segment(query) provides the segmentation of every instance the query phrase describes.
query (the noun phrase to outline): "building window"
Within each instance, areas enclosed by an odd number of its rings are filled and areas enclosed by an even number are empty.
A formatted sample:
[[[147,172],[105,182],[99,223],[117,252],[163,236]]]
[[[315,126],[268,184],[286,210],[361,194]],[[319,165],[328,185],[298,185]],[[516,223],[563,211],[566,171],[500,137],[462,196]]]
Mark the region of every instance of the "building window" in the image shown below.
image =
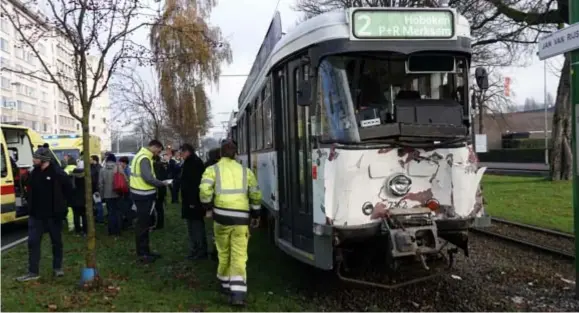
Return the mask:
[[[9,78],[3,77],[1,79],[1,88],[7,90],[11,90],[11,82]]]
[[[95,133],[96,133],[96,127],[93,126],[92,128],[92,132]]]
[[[5,52],[10,54],[9,43],[6,39],[2,38],[0,38],[0,49]]]
[[[44,55],[46,54],[46,49],[44,45],[40,43],[38,45],[38,50],[39,54]]]
[[[18,59],[22,59],[22,61],[25,57],[25,53],[23,48],[18,46],[15,46],[15,55]]]
[[[0,21],[0,30],[7,34],[12,34],[11,28],[12,28],[9,20],[7,19],[9,18],[1,18]]]
[[[0,68],[11,68],[11,64],[9,59],[2,57],[0,57]]]
[[[91,118],[94,120],[95,118],[95,114],[92,114]]]

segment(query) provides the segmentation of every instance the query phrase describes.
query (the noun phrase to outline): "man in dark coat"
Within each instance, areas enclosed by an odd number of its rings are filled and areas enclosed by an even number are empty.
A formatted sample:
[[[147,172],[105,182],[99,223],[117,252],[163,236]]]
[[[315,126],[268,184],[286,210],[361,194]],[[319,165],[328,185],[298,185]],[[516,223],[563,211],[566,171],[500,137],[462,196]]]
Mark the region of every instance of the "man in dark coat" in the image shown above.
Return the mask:
[[[156,217],[153,216],[151,221],[152,225],[156,225],[154,229],[162,229],[164,226],[164,208],[167,191],[167,186],[163,186],[161,187],[157,187],[157,196],[155,201],[155,205]],[[162,158],[158,156],[154,156],[153,158],[155,175],[157,179],[163,181],[169,179],[169,164],[163,155]]]
[[[211,149],[208,153],[208,158],[206,164],[205,162],[205,167],[207,167],[211,166],[215,164],[219,161],[220,157],[220,148],[213,148],[215,149]]]
[[[87,218],[86,213],[85,190],[85,176],[83,168],[75,168],[70,175],[71,177],[73,191],[69,202],[69,206],[72,207],[73,213],[73,217],[74,229],[76,234],[82,236],[86,236],[87,232]]]
[[[206,213],[199,199],[199,187],[205,167],[201,159],[196,155],[193,147],[189,144],[184,144],[181,148],[181,154],[184,160],[182,168],[181,181],[182,211],[182,218],[186,219],[190,243],[190,250],[189,259],[203,259],[208,257],[208,249],[206,232],[204,218]]]
[[[92,191],[93,195],[96,193],[100,193],[98,189],[99,185],[99,177],[100,171],[102,167],[100,163],[99,157],[95,155],[90,156],[91,161],[90,168],[92,187]],[[104,223],[104,210],[102,200],[99,202],[94,202],[93,210],[96,222],[99,223]]]
[[[29,261],[28,274],[18,277],[18,281],[24,281],[37,280],[39,277],[39,266],[41,251],[41,241],[42,237],[45,232],[49,233],[52,245],[53,259],[53,269],[55,277],[59,277],[65,275],[62,268],[63,254],[62,229],[63,223],[63,219],[67,212],[67,199],[72,193],[72,188],[70,179],[63,170],[51,162],[52,158],[47,148],[40,148],[34,153],[33,157],[34,169],[31,173],[28,182],[28,187],[29,191],[28,198],[29,213],[28,226],[28,243]]]

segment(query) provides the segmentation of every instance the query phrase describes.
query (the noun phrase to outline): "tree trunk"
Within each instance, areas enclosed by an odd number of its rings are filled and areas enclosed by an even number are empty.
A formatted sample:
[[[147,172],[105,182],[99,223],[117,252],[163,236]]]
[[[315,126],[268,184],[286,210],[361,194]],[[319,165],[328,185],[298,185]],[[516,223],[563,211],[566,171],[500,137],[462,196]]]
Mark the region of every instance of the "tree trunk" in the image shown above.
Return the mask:
[[[552,129],[552,143],[550,159],[550,171],[552,180],[569,180],[572,176],[572,151],[571,147],[572,129],[571,125],[572,120],[571,115],[570,90],[570,55],[566,53],[564,64],[562,69],[558,86],[555,104],[555,111],[553,116]]]
[[[83,108],[82,134],[83,142],[83,154],[85,183],[85,200],[86,206],[87,228],[87,249],[85,257],[86,263],[86,267],[92,269],[96,269],[96,239],[95,222],[93,212],[93,198],[92,189],[91,168],[90,164],[91,159],[90,148],[90,136],[89,131],[90,127],[89,122],[90,113],[85,113],[91,111],[87,108]],[[95,279],[99,275],[95,272]]]

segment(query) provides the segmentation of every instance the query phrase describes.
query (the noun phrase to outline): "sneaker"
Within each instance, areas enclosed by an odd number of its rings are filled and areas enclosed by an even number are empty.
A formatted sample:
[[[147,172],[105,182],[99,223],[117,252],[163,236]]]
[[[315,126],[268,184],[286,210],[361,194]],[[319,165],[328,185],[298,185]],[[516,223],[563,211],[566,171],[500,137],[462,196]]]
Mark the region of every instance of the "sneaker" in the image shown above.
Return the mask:
[[[150,251],[149,256],[156,258],[161,258],[161,254],[155,252],[151,252]]]
[[[41,277],[38,274],[30,273],[27,274],[19,277],[16,280],[20,282],[32,281],[33,280],[37,280]]]
[[[156,261],[156,260],[160,258],[156,256],[151,254],[147,254],[149,255],[145,255],[139,256],[139,261],[146,264],[152,263]]]
[[[64,271],[61,269],[54,269],[54,276],[56,277],[60,277],[64,276]]]

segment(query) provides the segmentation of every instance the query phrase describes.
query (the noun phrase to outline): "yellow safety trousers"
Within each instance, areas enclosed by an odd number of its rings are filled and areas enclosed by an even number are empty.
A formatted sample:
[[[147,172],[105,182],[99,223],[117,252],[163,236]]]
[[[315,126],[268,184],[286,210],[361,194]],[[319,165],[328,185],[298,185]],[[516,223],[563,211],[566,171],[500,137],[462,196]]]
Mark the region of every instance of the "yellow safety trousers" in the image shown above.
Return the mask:
[[[67,211],[67,216],[66,216],[68,228],[69,231],[73,231],[74,229],[73,211],[71,207],[69,207]]]
[[[248,258],[247,252],[249,237],[249,227],[246,225],[224,225],[214,222],[214,236],[219,262],[218,261],[217,277],[221,284],[222,288],[230,291],[232,297],[242,300],[244,300],[247,292],[247,285],[246,280],[247,276],[246,269],[246,265]]]

